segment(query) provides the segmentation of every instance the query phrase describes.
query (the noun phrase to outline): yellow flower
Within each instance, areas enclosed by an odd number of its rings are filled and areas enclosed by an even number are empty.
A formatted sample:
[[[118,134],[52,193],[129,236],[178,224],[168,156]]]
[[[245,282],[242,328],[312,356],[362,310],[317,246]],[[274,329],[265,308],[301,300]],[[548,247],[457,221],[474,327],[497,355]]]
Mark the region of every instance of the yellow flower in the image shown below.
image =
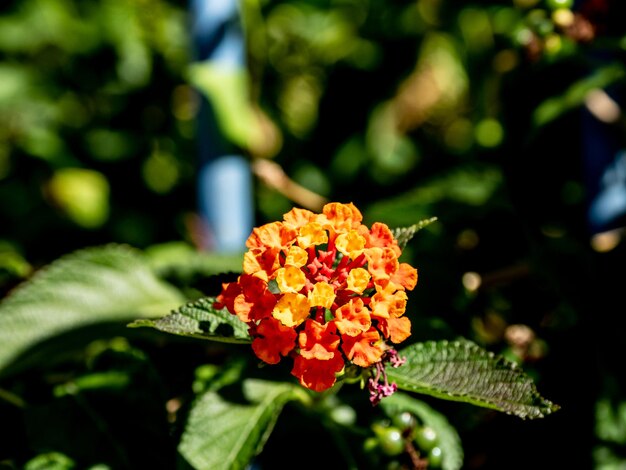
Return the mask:
[[[317,306],[329,309],[331,308],[336,297],[335,292],[332,286],[327,283],[322,281],[323,282],[318,282],[314,285],[312,290],[309,292],[308,297],[311,307]]]
[[[306,251],[302,248],[294,245],[290,247],[285,260],[285,265],[290,265],[295,267],[300,268],[306,265],[308,260],[308,255]]]
[[[328,238],[327,233],[318,222],[310,222],[300,228],[298,233],[297,240],[299,247],[306,248],[311,246],[323,244],[328,242]]]
[[[304,273],[299,268],[292,266],[286,266],[288,267],[281,268],[276,271],[276,276],[275,280],[280,291],[284,293],[298,293],[306,285],[306,278]]]
[[[310,306],[307,297],[301,294],[290,293],[286,293],[277,303],[272,312],[273,317],[280,321],[284,326],[293,327],[299,325],[309,316]]]
[[[335,241],[335,246],[343,255],[348,256],[353,260],[362,253],[366,242],[365,238],[357,233],[357,232],[353,230],[346,233],[339,234]]]
[[[356,293],[361,294],[367,287],[371,278],[370,274],[366,269],[360,268],[356,268],[351,270],[348,276],[346,281],[348,290],[352,291]]]

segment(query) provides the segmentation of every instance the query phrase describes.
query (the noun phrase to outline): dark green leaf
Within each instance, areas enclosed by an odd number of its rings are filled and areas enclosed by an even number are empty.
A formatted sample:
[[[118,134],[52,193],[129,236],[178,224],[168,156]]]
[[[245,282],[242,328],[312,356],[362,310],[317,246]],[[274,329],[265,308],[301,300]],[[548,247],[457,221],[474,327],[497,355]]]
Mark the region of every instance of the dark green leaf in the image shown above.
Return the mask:
[[[426,219],[441,209],[436,206],[447,201],[453,203],[445,215],[449,219],[455,210],[466,213],[471,207],[482,208],[502,185],[502,170],[492,165],[468,165],[454,168],[411,189],[399,195],[378,201],[369,206],[365,215],[367,220],[384,222],[391,227],[401,227],[409,225],[415,220]]]
[[[213,306],[215,298],[207,297],[181,307],[177,310],[166,316],[156,320],[140,319],[128,325],[132,327],[152,327],[164,332],[185,336],[230,343],[249,343],[251,339],[248,333],[248,326],[236,316],[231,314],[227,309],[218,309]]]
[[[154,316],[164,313],[183,301],[179,292],[156,278],[145,263],[139,252],[124,246],[113,245],[82,250],[63,257],[37,273],[0,303],[0,370],[4,369],[21,354],[38,343],[74,329],[103,322],[126,322],[134,318]]]
[[[437,217],[433,217],[431,218],[422,220],[417,223],[412,225],[408,227],[397,228],[392,230],[393,235],[402,250],[407,244],[414,236],[417,232],[429,225],[437,220]]]
[[[382,400],[380,404],[388,416],[392,416],[402,412],[407,411],[417,416],[424,426],[429,426],[437,432],[438,438],[438,446],[443,450],[443,460],[441,468],[444,470],[457,470],[461,468],[463,463],[463,451],[460,438],[456,430],[448,421],[445,416],[438,412],[422,401],[416,399],[400,392],[396,393]]]
[[[284,405],[289,401],[295,399],[304,391],[300,387],[286,383],[277,383],[250,379],[243,382],[243,391],[247,402],[233,402],[213,391],[208,391],[197,400],[192,409],[179,446],[179,452],[191,466],[197,469],[234,470],[245,468],[251,459],[260,452],[269,436]]]
[[[466,402],[512,414],[524,418],[540,418],[560,408],[539,395],[533,382],[517,365],[491,353],[468,341],[460,341],[454,342],[440,341],[414,344],[400,351],[400,355],[406,357],[406,364],[396,369],[388,368],[388,377],[402,389],[418,393],[422,393],[445,399]]]

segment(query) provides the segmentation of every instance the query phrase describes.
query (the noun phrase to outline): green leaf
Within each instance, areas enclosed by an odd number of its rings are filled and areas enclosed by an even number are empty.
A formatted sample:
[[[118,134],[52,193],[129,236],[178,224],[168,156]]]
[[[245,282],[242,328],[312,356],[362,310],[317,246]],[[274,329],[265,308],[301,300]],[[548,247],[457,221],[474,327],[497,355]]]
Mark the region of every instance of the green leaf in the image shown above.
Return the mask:
[[[502,185],[503,178],[501,169],[491,165],[479,165],[473,164],[456,167],[426,181],[420,182],[419,186],[391,198],[380,200],[370,205],[364,215],[367,220],[384,222],[391,227],[401,227],[409,225],[414,221],[428,218],[433,214],[441,211],[440,204],[448,203],[446,214],[448,219],[456,211],[461,211],[465,214],[473,208],[482,209]]]
[[[389,368],[387,372],[389,380],[395,381],[400,389],[430,395],[449,400],[460,401],[497,410],[523,418],[541,418],[557,410],[559,407],[539,395],[533,382],[517,365],[491,353],[468,341],[415,343],[399,352],[400,356],[406,357],[406,363],[397,369]]]
[[[249,379],[243,382],[244,402],[234,402],[213,391],[209,391],[200,397],[193,406],[178,449],[180,453],[191,466],[197,469],[234,470],[245,468],[251,459],[261,451],[270,434],[283,407],[288,401],[296,399],[304,391],[291,384]]]
[[[110,245],[103,247],[85,249],[63,257],[38,272],[0,303],[0,373],[21,355],[46,340],[78,328],[105,322],[126,322],[138,317],[153,317],[166,312],[183,301],[179,292],[156,278],[138,251],[124,246]]]
[[[535,128],[541,127],[555,120],[565,113],[583,104],[589,93],[593,90],[605,88],[615,82],[623,79],[626,75],[626,70],[622,63],[615,63],[596,70],[590,75],[574,83],[560,96],[548,98],[539,105],[535,110],[532,117]]]
[[[392,416],[407,411],[417,416],[424,426],[430,427],[436,431],[438,436],[438,446],[442,449],[443,459],[441,468],[444,470],[457,470],[462,468],[463,460],[463,449],[461,444],[461,440],[456,430],[448,421],[445,416],[438,412],[422,401],[407,395],[400,392],[397,392],[392,395],[383,399],[380,404],[387,415]]]
[[[141,319],[135,321],[128,326],[133,327],[151,327],[168,333],[197,338],[230,343],[251,343],[247,325],[236,316],[231,314],[227,309],[218,309],[213,306],[216,298],[208,297],[185,305],[168,315],[157,320]]]
[[[75,463],[72,459],[61,453],[57,452],[48,452],[50,453],[41,454],[33,458],[27,462],[24,467],[25,470],[70,470],[76,467]]]
[[[172,277],[188,280],[196,276],[206,277],[228,272],[240,273],[242,269],[244,252],[227,254],[217,253],[201,252],[192,246],[183,242],[169,242],[148,247],[145,251],[148,262],[159,276]]]
[[[396,228],[392,230],[393,235],[402,250],[407,244],[414,236],[417,232],[429,225],[437,220],[437,217],[433,217],[431,218],[422,220],[417,223],[412,225],[408,227]]]
[[[247,72],[244,68],[229,64],[224,64],[218,61],[204,61],[191,64],[188,69],[188,76],[189,82],[200,90],[210,102],[215,113],[219,127],[225,137],[235,144],[245,147],[249,145],[250,141],[257,137],[259,132],[252,107],[246,98],[249,79]]]

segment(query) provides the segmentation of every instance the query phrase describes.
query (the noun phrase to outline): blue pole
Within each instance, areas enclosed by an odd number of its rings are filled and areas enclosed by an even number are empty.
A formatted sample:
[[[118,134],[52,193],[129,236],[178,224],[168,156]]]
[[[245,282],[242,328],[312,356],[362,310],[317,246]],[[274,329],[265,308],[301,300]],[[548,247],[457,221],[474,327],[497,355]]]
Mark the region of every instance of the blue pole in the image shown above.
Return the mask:
[[[199,158],[199,169],[197,181],[198,199],[198,208],[203,225],[208,237],[204,249],[219,252],[239,252],[245,250],[245,241],[253,228],[252,183],[249,162],[224,135],[220,128],[215,109],[209,98],[203,97],[197,123],[198,127],[197,135]],[[240,71],[246,68],[244,37],[239,18],[239,8],[237,0],[190,0],[191,32],[196,62],[207,63],[235,71]]]

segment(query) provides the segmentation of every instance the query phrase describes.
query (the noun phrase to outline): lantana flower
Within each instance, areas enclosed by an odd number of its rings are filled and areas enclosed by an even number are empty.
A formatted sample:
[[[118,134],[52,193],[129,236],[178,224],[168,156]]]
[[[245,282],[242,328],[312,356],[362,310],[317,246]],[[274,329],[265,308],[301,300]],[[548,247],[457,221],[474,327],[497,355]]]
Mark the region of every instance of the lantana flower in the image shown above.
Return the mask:
[[[411,335],[411,324],[405,313],[408,292],[415,287],[418,277],[416,269],[398,260],[401,250],[390,229],[384,223],[374,223],[370,229],[362,224],[362,214],[353,204],[330,203],[324,206],[321,215],[297,207],[285,214],[282,222],[273,222],[254,229],[246,243],[248,250],[244,256],[243,271],[236,282],[224,284],[215,306],[225,307],[249,326],[253,351],[260,360],[275,365],[288,355],[294,360],[292,373],[304,387],[320,392],[333,386],[339,373],[349,364],[373,371],[368,386],[374,403],[389,394],[391,389],[384,376],[384,383],[378,384],[385,363],[400,364],[392,344],[399,344]]]

